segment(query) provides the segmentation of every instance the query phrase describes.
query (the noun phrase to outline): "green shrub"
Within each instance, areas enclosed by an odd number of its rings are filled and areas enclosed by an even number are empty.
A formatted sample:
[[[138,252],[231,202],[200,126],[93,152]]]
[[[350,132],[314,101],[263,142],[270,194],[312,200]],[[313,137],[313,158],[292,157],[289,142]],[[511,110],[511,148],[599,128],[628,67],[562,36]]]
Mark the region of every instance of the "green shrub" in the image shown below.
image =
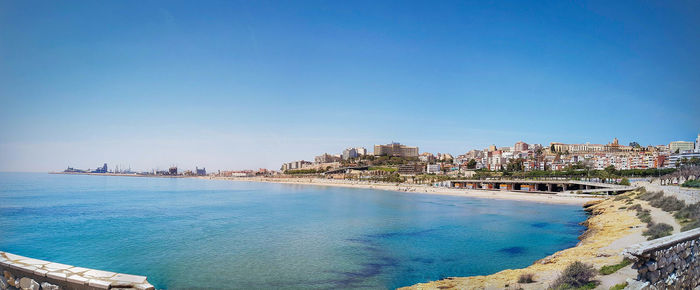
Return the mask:
[[[673,228],[672,226],[664,223],[660,223],[658,224],[654,224],[648,227],[648,229],[643,232],[642,235],[647,236],[649,241],[650,240],[656,239],[658,238],[671,235]]]
[[[667,212],[670,212],[677,211],[685,207],[685,202],[677,199],[677,198],[669,196],[665,196],[663,197],[655,200],[649,201],[650,205],[661,209]]]
[[[626,282],[624,283],[617,284],[610,288],[610,290],[621,290],[628,286],[628,283]]]
[[[645,192],[639,195],[638,196],[639,199],[643,200],[648,201],[656,199],[663,197],[663,191],[659,191],[661,192]]]
[[[630,210],[634,210],[638,211],[642,210],[642,208],[640,204],[634,204],[634,205],[629,207]]]
[[[686,223],[681,227],[681,231],[686,231],[691,230],[696,228],[700,228],[700,220],[692,220]]]
[[[622,178],[620,182],[620,185],[624,185],[627,186],[631,185],[629,180],[626,178]]]
[[[622,200],[630,200],[631,198],[629,196],[625,195],[619,195],[617,196],[613,199],[617,201]]]
[[[531,283],[535,282],[533,278],[534,278],[534,275],[530,273],[526,273],[528,274],[522,274],[519,276],[518,283]]]
[[[691,204],[684,207],[674,214],[675,219],[694,219],[696,220],[700,219],[700,203],[694,203],[696,204]]]
[[[672,196],[664,196],[663,190],[660,192],[649,192],[639,195],[638,198],[649,202],[650,205],[654,207],[659,208],[667,212],[671,212],[680,210],[685,207],[685,202],[676,198]]]
[[[640,209],[642,210],[637,210],[637,216],[640,220],[641,221],[650,225],[651,223],[651,217],[650,210],[646,209]]]
[[[550,288],[553,289],[574,289],[584,287],[584,289],[591,289],[595,288],[597,284],[593,280],[597,272],[592,265],[577,261],[566,267],[559,278],[554,281]],[[587,288],[591,286],[593,288]]]
[[[689,180],[685,182],[680,186],[684,187],[691,187],[700,188],[700,179],[695,179],[697,180]]]
[[[612,265],[607,265],[602,267],[599,272],[603,275],[608,275],[614,273],[620,269],[625,267],[631,264],[632,263],[631,261],[627,259],[623,259],[620,263]]]

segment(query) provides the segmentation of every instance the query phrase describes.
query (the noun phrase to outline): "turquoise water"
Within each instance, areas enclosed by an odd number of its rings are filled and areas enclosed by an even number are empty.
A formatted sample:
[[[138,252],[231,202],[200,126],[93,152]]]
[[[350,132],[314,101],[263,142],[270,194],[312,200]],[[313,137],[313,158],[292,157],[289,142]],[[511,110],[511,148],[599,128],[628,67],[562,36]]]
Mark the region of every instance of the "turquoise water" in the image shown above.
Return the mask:
[[[215,180],[123,177],[14,173],[0,173],[0,250],[26,256],[79,266],[148,276],[148,280],[158,288],[179,289],[200,288],[393,288],[447,277],[489,274],[508,268],[524,267],[556,251],[573,246],[584,228],[577,224],[586,218],[579,206],[556,205],[343,188],[238,182]]]

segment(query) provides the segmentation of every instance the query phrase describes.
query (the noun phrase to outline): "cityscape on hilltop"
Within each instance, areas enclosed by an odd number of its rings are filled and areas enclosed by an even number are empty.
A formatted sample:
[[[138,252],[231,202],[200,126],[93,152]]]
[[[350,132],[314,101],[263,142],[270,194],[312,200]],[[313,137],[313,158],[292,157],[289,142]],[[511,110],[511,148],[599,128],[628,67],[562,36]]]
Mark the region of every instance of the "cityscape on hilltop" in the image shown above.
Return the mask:
[[[315,157],[313,161],[300,160],[283,163],[280,169],[282,173],[293,174],[302,174],[332,172],[337,168],[371,166],[394,166],[398,173],[404,175],[430,174],[458,176],[468,176],[476,170],[499,171],[561,171],[569,169],[586,169],[601,170],[611,167],[616,170],[651,169],[661,169],[676,168],[692,160],[700,159],[700,133],[694,141],[673,141],[668,144],[642,146],[636,142],[632,142],[627,145],[619,144],[617,137],[607,144],[568,144],[553,142],[546,146],[539,144],[529,144],[522,141],[516,142],[513,146],[499,147],[493,145],[480,150],[472,150],[457,156],[446,153],[435,154],[427,152],[420,153],[418,147],[408,146],[397,143],[382,145],[375,145],[372,153],[363,147],[350,147],[337,154],[324,153]],[[376,170],[375,174],[384,174],[385,170]]]
[[[620,144],[617,138],[606,144],[569,144],[553,142],[548,145],[532,144],[520,141],[511,146],[500,147],[491,145],[483,149],[475,149],[456,156],[449,153],[438,153],[420,152],[418,146],[409,146],[394,142],[383,145],[375,145],[372,151],[362,147],[348,147],[338,154],[324,153],[314,157],[313,161],[299,160],[283,163],[278,171],[262,168],[255,170],[219,170],[215,172],[207,172],[205,168],[196,167],[192,170],[179,170],[177,166],[171,166],[166,170],[134,171],[117,167],[109,171],[106,163],[93,170],[85,170],[68,167],[63,173],[113,174],[153,176],[212,176],[223,177],[292,176],[323,175],[329,178],[357,178],[396,181],[389,176],[401,176],[434,175],[448,178],[465,177],[473,177],[485,172],[569,172],[573,170],[651,170],[674,169],[686,164],[700,165],[700,133],[694,141],[672,141],[667,144],[642,146],[636,142],[631,142],[627,145]]]

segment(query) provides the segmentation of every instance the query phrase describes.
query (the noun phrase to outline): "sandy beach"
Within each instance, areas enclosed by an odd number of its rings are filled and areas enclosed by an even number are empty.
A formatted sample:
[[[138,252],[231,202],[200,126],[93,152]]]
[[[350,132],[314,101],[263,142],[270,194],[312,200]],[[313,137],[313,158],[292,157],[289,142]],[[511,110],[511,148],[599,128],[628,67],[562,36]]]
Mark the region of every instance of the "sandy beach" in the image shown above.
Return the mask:
[[[582,195],[570,194],[554,194],[528,193],[508,191],[481,190],[467,189],[458,189],[442,187],[436,187],[428,185],[404,184],[344,180],[338,180],[314,178],[276,178],[254,177],[241,178],[219,177],[203,177],[201,178],[254,182],[267,182],[287,184],[346,187],[355,188],[383,190],[413,193],[458,196],[495,199],[558,204],[582,205],[588,202],[605,198],[605,196]]]

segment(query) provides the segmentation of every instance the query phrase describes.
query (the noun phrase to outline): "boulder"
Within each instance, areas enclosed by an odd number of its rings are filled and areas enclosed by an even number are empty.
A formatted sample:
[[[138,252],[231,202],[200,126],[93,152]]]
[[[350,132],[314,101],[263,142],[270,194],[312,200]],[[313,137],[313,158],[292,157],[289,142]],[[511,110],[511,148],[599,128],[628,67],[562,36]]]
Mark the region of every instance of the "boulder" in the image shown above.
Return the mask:
[[[32,279],[25,277],[24,277],[20,279],[19,288],[23,290],[38,290],[41,288],[40,287],[39,283]]]
[[[43,282],[42,284],[41,282],[41,289],[44,290],[60,290],[60,287],[56,285],[51,284],[47,282]]]

